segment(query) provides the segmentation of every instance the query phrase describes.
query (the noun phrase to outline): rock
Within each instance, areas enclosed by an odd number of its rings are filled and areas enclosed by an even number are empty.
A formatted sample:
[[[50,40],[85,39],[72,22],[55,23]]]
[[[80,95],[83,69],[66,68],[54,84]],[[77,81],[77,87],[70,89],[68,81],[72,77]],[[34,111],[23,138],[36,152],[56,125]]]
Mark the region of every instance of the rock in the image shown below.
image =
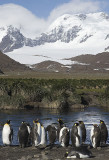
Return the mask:
[[[17,160],[27,160],[25,156],[24,156],[22,157],[20,157],[22,158]]]
[[[33,156],[35,158],[39,158],[41,156],[38,154]]]
[[[25,158],[28,160],[30,160],[34,157],[29,155]]]
[[[92,148],[89,144],[87,148],[90,149]]]
[[[46,147],[46,145],[39,145],[38,148],[41,149],[45,149]]]
[[[73,105],[69,107],[72,109],[84,109],[86,107],[84,105],[80,104],[73,104]]]
[[[48,151],[49,150],[51,150],[51,146],[48,146],[44,149]]]
[[[97,150],[101,150],[101,147],[97,147]]]

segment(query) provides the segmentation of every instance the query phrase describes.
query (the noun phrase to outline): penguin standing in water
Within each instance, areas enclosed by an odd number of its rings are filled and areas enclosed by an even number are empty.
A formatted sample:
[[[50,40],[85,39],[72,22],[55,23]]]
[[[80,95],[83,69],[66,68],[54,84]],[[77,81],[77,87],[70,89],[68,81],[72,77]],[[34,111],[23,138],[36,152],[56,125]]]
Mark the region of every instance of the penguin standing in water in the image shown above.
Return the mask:
[[[81,126],[82,136],[82,143],[85,143],[86,137],[86,130],[85,125],[83,121],[78,121],[79,123],[80,128]]]
[[[58,121],[57,134],[57,140],[59,140],[59,137],[60,131],[64,126],[65,128],[65,125],[62,119],[59,118]]]
[[[57,131],[54,125],[48,125],[46,128],[46,132],[48,132],[49,144],[52,145],[55,143],[57,134]]]
[[[100,120],[100,124],[99,125],[101,133],[101,144],[106,144],[106,143],[108,136],[108,132],[105,122],[102,120]]]
[[[71,131],[71,138],[72,146],[75,147],[80,147],[82,142],[82,135],[81,126],[80,128],[79,123],[74,123],[74,124]]]
[[[2,133],[2,137],[3,145],[11,145],[12,144],[13,136],[13,130],[10,124],[10,120],[7,120],[3,127]]]
[[[40,145],[46,145],[47,137],[45,129],[43,125],[41,123],[41,140]]]
[[[40,144],[41,140],[41,125],[38,120],[34,120],[33,123],[32,132],[31,130],[32,143],[34,146],[38,146]]]
[[[100,147],[101,135],[100,129],[98,125],[97,124],[93,124],[91,131],[90,140],[91,138],[92,147],[95,148]]]
[[[65,153],[65,157],[68,158],[73,159],[71,158],[76,158],[80,159],[84,158],[88,158],[92,157],[92,153],[87,149],[88,148],[84,146],[83,148],[83,146],[81,147],[73,148],[72,151],[68,152]]]
[[[59,137],[59,141],[61,145],[61,146],[66,147],[69,145],[70,133],[70,132],[69,128],[65,127],[63,127],[60,131]]]
[[[21,126],[19,128],[18,134],[18,138],[21,148],[27,147],[29,142],[29,136],[30,134],[28,128],[27,123],[23,121],[21,124]]]

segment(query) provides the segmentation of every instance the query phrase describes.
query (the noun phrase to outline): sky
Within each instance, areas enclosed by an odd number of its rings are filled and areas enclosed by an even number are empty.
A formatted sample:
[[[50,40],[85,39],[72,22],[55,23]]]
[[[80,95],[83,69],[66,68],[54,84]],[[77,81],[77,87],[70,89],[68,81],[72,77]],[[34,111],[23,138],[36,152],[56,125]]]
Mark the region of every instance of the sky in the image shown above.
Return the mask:
[[[83,12],[85,13],[90,12],[94,12],[101,11],[109,13],[109,0],[0,0],[0,5],[12,3],[15,4],[22,6],[30,11],[35,15],[40,18],[46,19],[53,16],[53,18],[57,16],[58,15],[60,16],[61,14],[66,12],[70,12],[72,11],[74,13],[79,12]]]

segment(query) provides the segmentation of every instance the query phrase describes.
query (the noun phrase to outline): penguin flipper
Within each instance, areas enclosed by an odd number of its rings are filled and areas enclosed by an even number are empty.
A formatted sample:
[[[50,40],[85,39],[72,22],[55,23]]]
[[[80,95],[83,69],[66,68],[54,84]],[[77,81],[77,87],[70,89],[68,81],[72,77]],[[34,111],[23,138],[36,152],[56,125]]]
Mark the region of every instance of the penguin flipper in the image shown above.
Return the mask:
[[[13,129],[11,127],[11,131],[9,135],[9,141],[11,142],[13,139]]]

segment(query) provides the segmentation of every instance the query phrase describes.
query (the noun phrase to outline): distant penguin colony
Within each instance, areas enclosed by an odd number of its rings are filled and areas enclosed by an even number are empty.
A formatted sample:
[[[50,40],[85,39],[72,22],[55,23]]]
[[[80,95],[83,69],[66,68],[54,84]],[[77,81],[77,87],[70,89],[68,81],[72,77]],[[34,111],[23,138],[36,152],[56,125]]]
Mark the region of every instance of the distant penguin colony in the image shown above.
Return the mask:
[[[44,127],[42,123],[40,123],[38,119],[37,119],[33,121],[33,125],[31,128],[30,124],[24,121],[21,124],[18,131],[18,138],[19,146],[22,148],[30,146],[36,146],[34,147],[45,146],[45,147],[48,145],[52,147],[54,144],[58,142],[59,145],[63,147],[67,147],[70,145],[68,144],[72,145],[72,151],[68,153],[69,152],[66,152],[65,157],[70,158],[86,158],[91,157],[91,153],[83,144],[85,143],[86,137],[86,130],[85,125],[83,121],[79,121],[73,124],[72,128],[70,129],[65,125],[62,119],[58,119],[58,124],[50,124],[46,127]],[[97,148],[105,144],[107,144],[106,143],[108,136],[108,131],[105,122],[102,120],[100,120],[100,124],[99,125],[95,124],[92,125],[92,128],[90,132],[90,139],[91,145],[93,148]],[[13,130],[9,120],[8,119],[4,125],[3,124],[2,135],[2,141],[4,146],[8,145],[8,146],[12,145],[13,135]]]

